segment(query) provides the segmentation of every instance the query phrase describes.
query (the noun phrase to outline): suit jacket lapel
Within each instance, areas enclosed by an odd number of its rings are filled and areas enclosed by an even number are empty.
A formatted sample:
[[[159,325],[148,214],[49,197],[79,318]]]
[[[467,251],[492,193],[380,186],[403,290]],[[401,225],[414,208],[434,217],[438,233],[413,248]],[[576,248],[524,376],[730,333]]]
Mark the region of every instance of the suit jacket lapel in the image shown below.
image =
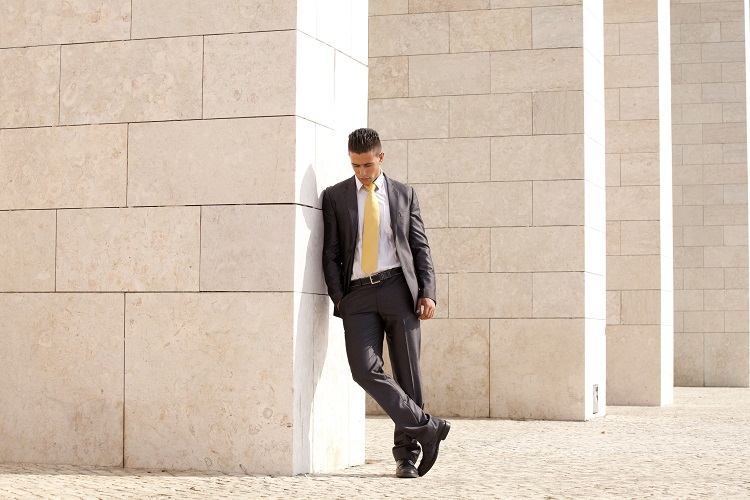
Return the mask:
[[[353,176],[347,184],[346,197],[346,201],[350,217],[351,225],[351,233],[353,237],[351,243],[352,249],[356,247],[356,243],[358,234],[358,210],[357,195],[356,182]]]
[[[394,182],[393,182],[385,176],[389,201],[390,221],[392,232],[396,241],[397,236],[397,231],[399,220],[399,210],[398,203],[399,205],[398,192]]]

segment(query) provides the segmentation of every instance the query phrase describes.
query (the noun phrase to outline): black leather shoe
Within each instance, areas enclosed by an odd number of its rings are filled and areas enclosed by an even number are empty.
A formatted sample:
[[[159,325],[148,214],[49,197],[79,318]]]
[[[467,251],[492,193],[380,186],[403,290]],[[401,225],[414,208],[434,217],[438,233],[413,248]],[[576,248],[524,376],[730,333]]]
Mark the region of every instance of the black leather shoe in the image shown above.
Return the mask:
[[[414,463],[410,460],[406,459],[402,459],[397,461],[396,477],[401,478],[415,478],[419,477],[417,470]]]
[[[437,459],[438,455],[440,442],[446,438],[450,430],[450,424],[448,421],[439,419],[432,417],[438,419],[438,429],[436,434],[432,441],[428,442],[422,444],[422,459],[417,470],[419,475],[420,476],[424,476],[432,467]]]

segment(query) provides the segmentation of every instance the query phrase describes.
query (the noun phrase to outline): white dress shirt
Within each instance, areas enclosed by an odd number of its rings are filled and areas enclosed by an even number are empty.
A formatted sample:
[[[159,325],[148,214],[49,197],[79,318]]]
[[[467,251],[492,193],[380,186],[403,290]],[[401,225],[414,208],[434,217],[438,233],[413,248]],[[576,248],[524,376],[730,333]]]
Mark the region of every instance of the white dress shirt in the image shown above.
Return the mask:
[[[391,220],[388,195],[385,176],[382,171],[374,183],[377,187],[373,193],[378,204],[380,217],[379,224],[378,257],[378,266],[375,273],[401,266],[396,253],[394,237],[391,226]],[[352,280],[363,278],[367,276],[361,269],[362,240],[365,202],[369,193],[355,176],[357,191],[358,213],[358,232],[353,265]]]

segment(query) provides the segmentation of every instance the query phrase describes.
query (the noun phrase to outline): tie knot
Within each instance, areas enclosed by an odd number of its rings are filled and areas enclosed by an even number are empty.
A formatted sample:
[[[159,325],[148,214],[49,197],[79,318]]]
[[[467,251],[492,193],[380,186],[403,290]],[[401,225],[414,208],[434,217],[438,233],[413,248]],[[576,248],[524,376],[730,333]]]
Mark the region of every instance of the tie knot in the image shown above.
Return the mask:
[[[372,192],[376,189],[376,185],[374,183],[370,183],[372,184],[364,185],[363,186],[367,191]]]

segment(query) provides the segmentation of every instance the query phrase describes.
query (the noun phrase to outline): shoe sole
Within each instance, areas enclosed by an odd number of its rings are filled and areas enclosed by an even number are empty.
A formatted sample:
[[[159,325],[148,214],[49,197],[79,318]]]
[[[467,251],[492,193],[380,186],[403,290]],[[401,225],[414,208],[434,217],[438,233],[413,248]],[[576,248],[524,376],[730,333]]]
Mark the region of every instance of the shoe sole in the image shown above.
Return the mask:
[[[432,467],[436,461],[438,456],[439,450],[440,441],[445,440],[450,430],[450,422],[444,420],[444,426],[436,445],[435,453],[431,462],[432,463],[426,464],[421,463],[418,469],[418,473],[420,477],[426,475]]]

